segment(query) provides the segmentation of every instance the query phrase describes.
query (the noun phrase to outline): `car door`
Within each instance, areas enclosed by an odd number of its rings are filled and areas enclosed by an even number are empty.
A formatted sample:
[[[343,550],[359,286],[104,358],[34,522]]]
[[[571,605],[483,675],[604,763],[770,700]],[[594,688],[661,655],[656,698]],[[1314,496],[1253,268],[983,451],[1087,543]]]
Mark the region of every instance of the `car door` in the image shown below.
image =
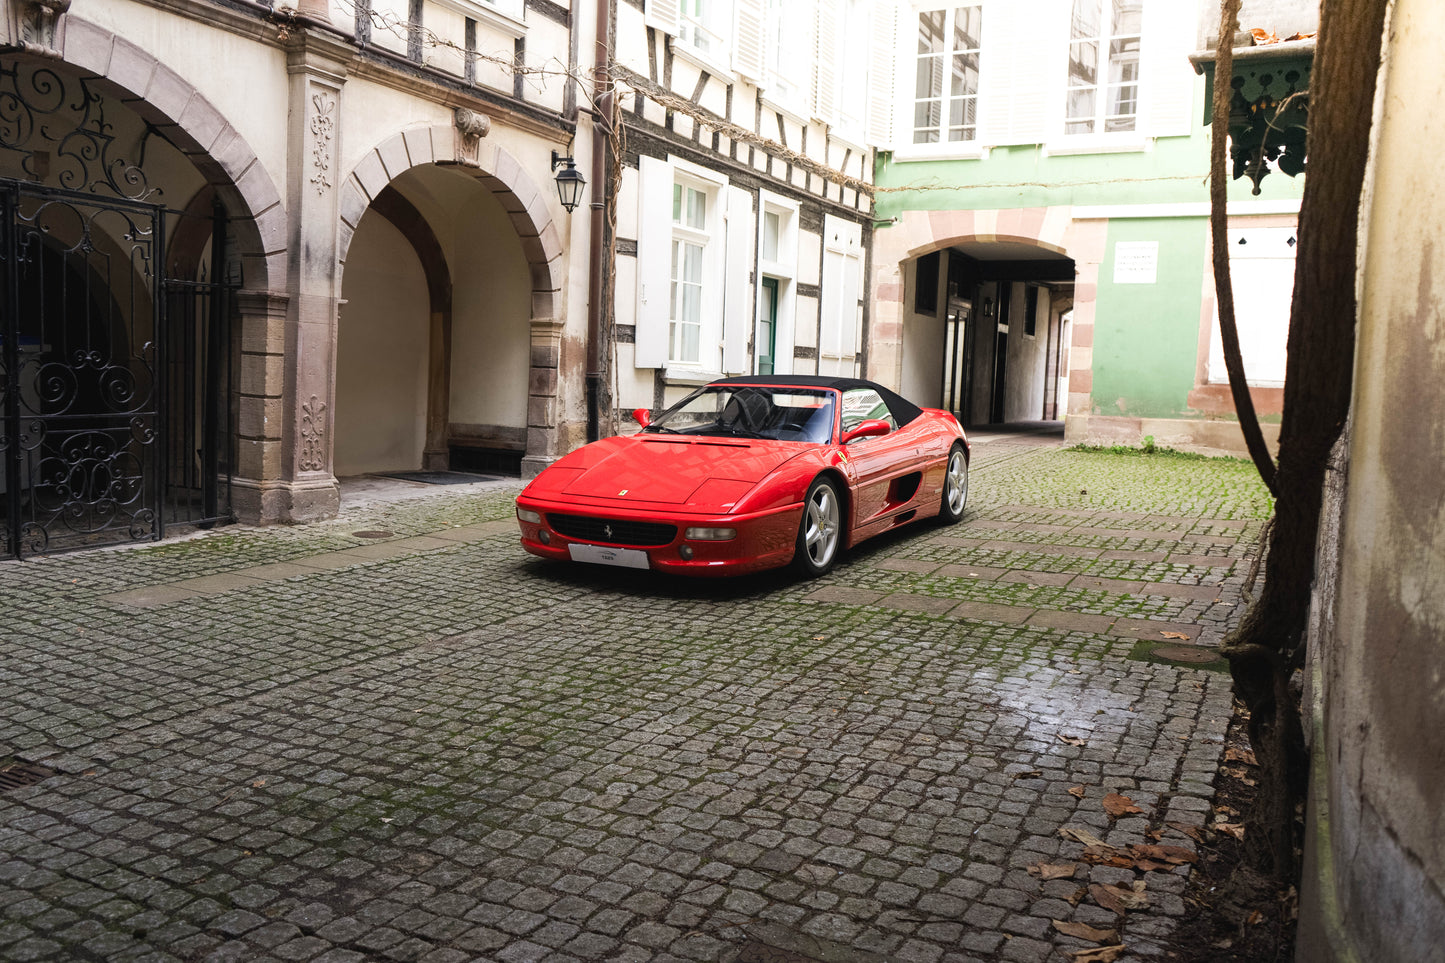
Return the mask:
[[[894,480],[916,469],[917,441],[908,430],[900,430],[882,398],[872,389],[851,389],[843,393],[841,423],[844,434],[865,420],[878,419],[889,423],[891,430],[885,435],[860,438],[847,445],[845,451],[853,469],[853,528],[863,535],[871,527],[885,524],[889,516],[907,502],[894,487]]]

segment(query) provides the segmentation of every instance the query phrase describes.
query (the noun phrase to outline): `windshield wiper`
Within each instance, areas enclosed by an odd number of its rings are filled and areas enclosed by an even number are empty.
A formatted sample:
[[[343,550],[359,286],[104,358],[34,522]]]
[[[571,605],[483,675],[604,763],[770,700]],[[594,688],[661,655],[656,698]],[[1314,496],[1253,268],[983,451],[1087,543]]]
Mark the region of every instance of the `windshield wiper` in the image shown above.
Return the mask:
[[[652,432],[678,434],[685,434],[682,431],[662,425],[651,424],[642,429],[643,432]]]

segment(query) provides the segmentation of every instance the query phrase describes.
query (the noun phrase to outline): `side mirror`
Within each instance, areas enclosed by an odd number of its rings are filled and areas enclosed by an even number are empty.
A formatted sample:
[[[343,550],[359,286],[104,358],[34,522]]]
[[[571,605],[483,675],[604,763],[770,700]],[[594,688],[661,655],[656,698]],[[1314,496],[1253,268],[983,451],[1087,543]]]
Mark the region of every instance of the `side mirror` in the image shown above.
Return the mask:
[[[860,423],[852,429],[844,433],[841,440],[841,444],[847,444],[859,438],[887,435],[892,430],[888,422],[881,419],[869,419]]]
[[[631,414],[640,427],[645,428],[649,426],[652,420],[650,410],[646,408],[640,407],[633,410]]]

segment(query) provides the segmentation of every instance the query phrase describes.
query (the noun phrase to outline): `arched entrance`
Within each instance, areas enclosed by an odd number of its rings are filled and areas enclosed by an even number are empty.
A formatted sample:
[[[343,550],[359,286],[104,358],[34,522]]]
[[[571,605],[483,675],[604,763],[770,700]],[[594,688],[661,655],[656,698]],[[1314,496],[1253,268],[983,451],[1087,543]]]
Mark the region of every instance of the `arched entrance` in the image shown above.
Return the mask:
[[[358,165],[343,193],[341,307],[337,333],[334,462],[337,476],[451,469],[533,474],[556,456],[561,325],[553,315],[561,250],[547,201],[507,153],[459,129],[408,130],[376,148]],[[433,144],[453,145],[438,156]]]
[[[214,186],[185,150],[195,145],[184,128],[150,108],[146,117],[121,102],[123,89],[54,61],[11,54],[0,60],[0,96],[7,105],[7,121],[0,129],[0,383],[4,385],[0,437],[0,555],[22,556],[162,536],[168,526],[203,524],[231,519],[230,478],[235,466],[235,397],[231,380],[239,347],[231,321],[231,294],[241,275],[235,230],[257,237],[248,219],[230,220]]]
[[[1074,297],[1075,264],[1067,254],[1044,245],[1013,239],[956,238],[952,243],[913,257],[902,266],[905,291],[912,295],[904,306],[902,357],[902,393],[920,402],[953,411],[969,427],[1061,419],[1066,388],[1067,313]]]

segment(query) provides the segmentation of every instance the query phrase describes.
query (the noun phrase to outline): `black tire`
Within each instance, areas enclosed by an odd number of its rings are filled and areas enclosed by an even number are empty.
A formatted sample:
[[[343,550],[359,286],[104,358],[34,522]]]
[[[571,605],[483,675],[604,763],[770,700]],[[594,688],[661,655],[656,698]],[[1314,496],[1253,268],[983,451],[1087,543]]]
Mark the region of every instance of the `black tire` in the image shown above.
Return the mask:
[[[818,578],[831,569],[837,558],[842,545],[843,504],[837,484],[829,478],[820,476],[812,482],[805,497],[803,515],[795,545],[794,567],[804,578]]]
[[[962,445],[956,442],[950,450],[946,464],[938,519],[942,525],[955,525],[962,519],[966,509],[968,493],[968,461]]]

